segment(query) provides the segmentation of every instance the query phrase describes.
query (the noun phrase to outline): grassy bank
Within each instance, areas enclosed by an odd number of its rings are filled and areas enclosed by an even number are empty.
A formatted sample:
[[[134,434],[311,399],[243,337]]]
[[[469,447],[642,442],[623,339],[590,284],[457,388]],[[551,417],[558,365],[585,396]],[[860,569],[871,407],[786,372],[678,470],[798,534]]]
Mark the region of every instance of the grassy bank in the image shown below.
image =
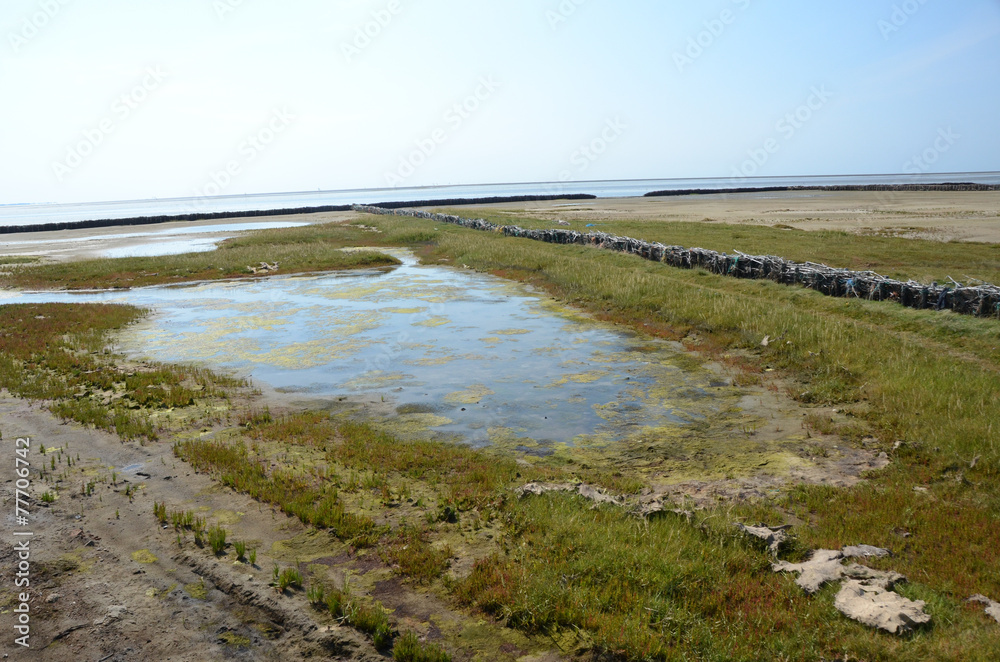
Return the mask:
[[[25,264],[10,267],[6,273],[0,273],[0,287],[38,290],[51,289],[119,289],[193,281],[216,280],[270,275],[269,270],[254,274],[250,268],[258,269],[265,262],[270,265],[277,263],[281,274],[392,266],[400,263],[395,258],[372,251],[358,251],[346,252],[321,242],[306,244],[299,242],[279,242],[253,244],[225,244],[217,251],[158,257],[108,258],[44,264]]]
[[[870,270],[895,279],[947,283],[948,275],[961,281],[969,277],[1000,284],[1000,255],[995,244],[968,242],[946,242],[878,236],[867,236],[834,230],[806,231],[771,226],[735,225],[713,222],[709,219],[702,223],[674,221],[624,220],[609,221],[571,221],[567,229],[583,232],[598,231],[671,245],[703,248],[720,252],[774,255],[800,262],[819,262],[834,267],[861,271]],[[438,211],[468,218],[482,218],[497,224],[519,225],[526,228],[553,228],[553,221],[516,214],[500,213],[493,209],[456,208]]]
[[[140,319],[146,311],[130,306],[90,304],[18,304],[0,306],[0,387],[19,397],[45,401],[49,410],[62,418],[118,434],[124,440],[153,440],[165,428],[177,423],[182,417],[160,416],[167,412],[195,407],[196,403],[224,400],[231,389],[245,386],[244,381],[231,379],[203,369],[177,367],[148,363],[129,365],[106,349],[111,333]]]

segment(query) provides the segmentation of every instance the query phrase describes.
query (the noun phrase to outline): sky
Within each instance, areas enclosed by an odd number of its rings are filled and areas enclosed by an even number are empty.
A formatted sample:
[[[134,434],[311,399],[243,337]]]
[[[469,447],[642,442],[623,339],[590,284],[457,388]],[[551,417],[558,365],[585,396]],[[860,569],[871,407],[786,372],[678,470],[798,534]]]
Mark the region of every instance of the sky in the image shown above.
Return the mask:
[[[836,3],[747,0],[503,0],[3,0],[0,17],[0,204],[93,201],[385,187],[542,181],[1000,171],[1000,0],[842,0]]]

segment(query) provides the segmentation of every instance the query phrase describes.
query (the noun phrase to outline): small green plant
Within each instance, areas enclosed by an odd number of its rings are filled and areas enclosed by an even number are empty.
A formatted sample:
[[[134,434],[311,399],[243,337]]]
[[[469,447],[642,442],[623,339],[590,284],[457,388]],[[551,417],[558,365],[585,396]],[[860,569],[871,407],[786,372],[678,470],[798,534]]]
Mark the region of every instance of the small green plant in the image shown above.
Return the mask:
[[[218,525],[214,525],[209,531],[209,544],[213,552],[216,556],[221,555],[224,551],[226,547],[226,541],[227,533],[225,529]]]
[[[45,491],[40,497],[42,502],[47,503],[52,503],[55,501],[55,497],[53,493],[49,491]]]
[[[397,662],[451,662],[451,657],[440,645],[421,642],[415,633],[411,631],[407,631],[396,640],[392,651],[393,659]]]
[[[246,551],[246,545],[245,541],[234,541],[233,544],[237,557],[237,560],[242,562],[244,560]]]
[[[312,606],[313,605],[316,609],[325,606],[326,600],[325,587],[321,584],[312,584],[307,590],[307,598]]]
[[[277,573],[276,586],[281,593],[288,588],[302,588],[303,584],[303,577],[299,570],[295,568],[286,568]]]
[[[256,548],[249,549],[249,561],[252,566],[256,566],[257,554]]]
[[[165,503],[154,502],[153,511],[155,516],[157,520],[160,524],[166,524],[168,520],[166,505]]]
[[[392,628],[384,608],[378,603],[369,605],[356,601],[351,601],[345,610],[345,619],[348,624],[363,632],[371,635],[376,648],[383,649],[392,641],[393,633]]]

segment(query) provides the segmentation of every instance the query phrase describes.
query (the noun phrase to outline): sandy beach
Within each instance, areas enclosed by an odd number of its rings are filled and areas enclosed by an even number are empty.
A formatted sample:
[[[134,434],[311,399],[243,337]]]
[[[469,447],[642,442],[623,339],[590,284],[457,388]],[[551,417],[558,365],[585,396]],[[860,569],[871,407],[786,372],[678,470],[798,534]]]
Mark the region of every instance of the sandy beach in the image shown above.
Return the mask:
[[[579,202],[558,201],[491,205],[496,208],[513,211],[524,210],[542,217],[583,220],[636,219],[764,225],[782,225],[804,230],[838,230],[860,234],[880,234],[945,241],[1000,243],[1000,192],[804,192],[729,194],[699,196],[601,199]]]

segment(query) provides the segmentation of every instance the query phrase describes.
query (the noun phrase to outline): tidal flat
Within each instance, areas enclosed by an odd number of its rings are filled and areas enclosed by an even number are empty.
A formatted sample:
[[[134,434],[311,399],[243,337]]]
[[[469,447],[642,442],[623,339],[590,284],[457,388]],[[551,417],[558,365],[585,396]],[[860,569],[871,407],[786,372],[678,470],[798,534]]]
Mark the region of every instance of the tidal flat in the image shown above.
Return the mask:
[[[95,294],[6,292],[2,308],[6,388],[31,381],[39,388],[23,393],[53,413],[5,400],[4,439],[40,426],[71,447],[46,456],[38,485],[52,496],[51,515],[93,506],[85,524],[126,558],[160,559],[142,566],[163,580],[135,591],[134,608],[150,620],[172,605],[171,573],[198,589],[195,603],[216,606],[245,590],[248,573],[281,609],[324,627],[325,644],[295,625],[274,629],[274,614],[224,611],[228,635],[211,645],[264,660],[278,645],[305,652],[338,643],[354,660],[419,646],[454,659],[986,659],[999,643],[996,623],[965,600],[973,594],[1000,595],[994,571],[999,537],[995,467],[998,322],[903,310],[871,302],[830,300],[796,288],[728,280],[578,247],[542,245],[415,220],[362,216],[232,238],[217,251],[178,257],[192,282]],[[735,521],[793,526],[779,558],[801,561],[814,549],[871,543],[891,550],[891,558],[864,563],[908,576],[896,592],[926,604],[933,626],[891,636],[848,619],[833,608],[835,585],[808,596],[788,577],[771,573],[772,553],[735,528]],[[332,263],[333,253],[360,245],[386,257],[358,271],[305,270],[200,283],[196,276],[245,255],[291,255],[308,246],[310,264]],[[754,242],[836,263],[810,231],[712,221],[703,236],[738,247]],[[642,218],[564,214],[573,224],[602,223],[605,231],[658,238],[698,234],[697,223],[656,216],[665,203],[652,200]],[[914,261],[896,268],[924,274],[968,256],[967,244],[878,236]],[[122,273],[162,273],[154,264],[107,260],[82,266],[88,286],[122,286]],[[11,261],[5,286],[64,287],[58,266]],[[551,223],[554,212],[505,208],[476,210],[525,225]],[[603,503],[573,491],[518,492],[527,484],[590,486]],[[118,423],[147,431],[115,451],[98,429],[122,436]],[[992,274],[991,246],[975,244],[978,277]],[[94,317],[87,307],[109,304],[135,313]],[[84,574],[60,574],[68,592],[86,584]],[[127,488],[111,465],[133,467]],[[859,247],[872,237],[861,232],[841,239]],[[804,203],[769,201],[779,211]],[[44,423],[47,415],[77,423]]]

